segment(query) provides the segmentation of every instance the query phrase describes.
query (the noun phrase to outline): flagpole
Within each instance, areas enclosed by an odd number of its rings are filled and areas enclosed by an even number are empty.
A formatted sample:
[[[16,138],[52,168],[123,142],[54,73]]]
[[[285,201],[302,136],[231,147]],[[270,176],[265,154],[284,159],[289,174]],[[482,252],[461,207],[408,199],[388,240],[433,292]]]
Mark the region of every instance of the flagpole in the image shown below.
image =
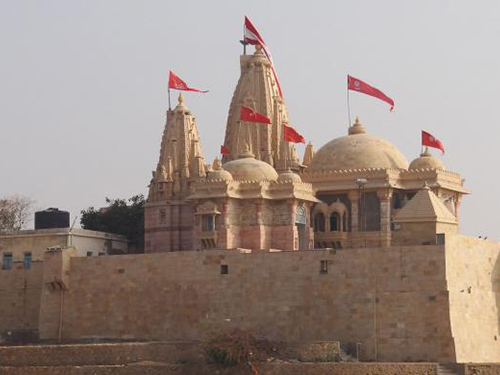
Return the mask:
[[[236,158],[241,152],[239,150],[239,146],[241,134],[241,120],[240,120],[236,122],[238,123],[238,128],[236,140],[236,153],[237,151]]]
[[[243,46],[243,55],[246,55],[246,47],[249,43],[245,41],[245,25],[243,25],[243,37],[241,41],[240,39],[240,42]]]
[[[284,165],[284,169],[285,171],[289,170],[287,168],[287,161],[288,157],[289,145],[287,141],[285,140],[284,139],[284,144],[286,147],[286,152],[284,153],[285,155]]]
[[[347,104],[348,116],[349,128],[352,124],[351,120],[350,105],[350,97],[349,88],[347,84]]]
[[[171,104],[170,91],[170,87],[168,90],[168,98],[169,110],[171,110]]]

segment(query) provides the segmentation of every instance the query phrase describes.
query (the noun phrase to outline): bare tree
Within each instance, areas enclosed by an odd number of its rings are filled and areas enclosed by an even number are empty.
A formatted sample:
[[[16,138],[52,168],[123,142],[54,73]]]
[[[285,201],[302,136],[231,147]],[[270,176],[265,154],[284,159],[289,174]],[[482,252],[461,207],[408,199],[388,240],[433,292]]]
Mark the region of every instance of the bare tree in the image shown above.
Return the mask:
[[[21,230],[26,228],[27,224],[32,220],[35,203],[35,201],[29,197],[19,196],[11,196],[0,199],[0,232]]]

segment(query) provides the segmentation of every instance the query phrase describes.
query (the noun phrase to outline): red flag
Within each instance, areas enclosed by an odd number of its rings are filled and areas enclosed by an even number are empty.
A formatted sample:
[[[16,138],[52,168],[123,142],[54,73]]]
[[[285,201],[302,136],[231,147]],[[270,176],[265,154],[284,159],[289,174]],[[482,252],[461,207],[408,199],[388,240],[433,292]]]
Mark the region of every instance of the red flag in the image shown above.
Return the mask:
[[[278,90],[280,97],[282,97],[282,93],[278,78],[276,73],[272,56],[270,51],[263,39],[249,19],[249,18],[245,16],[244,25],[244,36],[243,40],[248,43],[254,45],[258,45],[262,46],[264,53],[271,64],[271,69],[277,85]]]
[[[240,110],[240,120],[242,121],[246,121],[256,123],[260,123],[269,124],[271,123],[270,119],[256,112],[249,108],[242,106]]]
[[[230,152],[228,148],[223,145],[221,145],[220,153],[223,154],[230,154]]]
[[[305,143],[305,140],[303,136],[298,133],[295,129],[286,125],[282,125],[284,126],[284,139],[287,141],[297,143]]]
[[[249,18],[245,16],[244,27],[244,41],[250,44],[255,45],[262,45],[263,47],[266,45],[263,39],[249,19]]]
[[[175,75],[171,70],[169,73],[169,77],[168,88],[171,89],[179,90],[184,91],[192,91],[202,93],[206,93],[209,91],[207,90],[205,91],[193,88],[188,87],[186,83],[181,79]]]
[[[394,108],[394,101],[383,93],[383,92],[358,79],[348,75],[348,89],[351,90],[360,92],[377,98],[391,105],[391,112]]]
[[[442,151],[443,155],[445,153],[443,144],[436,138],[428,132],[422,131],[422,145],[431,147],[436,148]]]

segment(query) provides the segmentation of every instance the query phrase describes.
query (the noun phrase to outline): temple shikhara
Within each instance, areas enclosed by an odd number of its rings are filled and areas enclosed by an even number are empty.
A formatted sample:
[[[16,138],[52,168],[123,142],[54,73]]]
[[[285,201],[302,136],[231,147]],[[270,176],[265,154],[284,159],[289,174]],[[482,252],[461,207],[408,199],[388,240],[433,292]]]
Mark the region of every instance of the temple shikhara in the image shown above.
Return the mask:
[[[29,336],[35,342],[62,343],[66,342],[125,341],[183,343],[185,349],[204,340],[207,326],[221,331],[245,331],[263,340],[317,348],[342,348],[357,360],[369,362],[420,362],[409,370],[405,366],[388,373],[423,374],[438,373],[437,363],[454,365],[500,362],[500,246],[499,242],[464,236],[459,231],[461,202],[468,193],[463,178],[425,148],[420,155],[410,155],[411,163],[396,146],[377,136],[369,118],[355,119],[345,130],[345,134],[315,148],[309,143],[301,157],[287,133],[292,122],[267,45],[255,30],[244,37],[249,51],[240,56],[240,76],[229,106],[221,158],[205,159],[196,116],[181,92],[175,105],[168,109],[157,163],[153,168],[145,210],[145,254],[109,255],[126,240],[94,233],[95,243],[105,247],[98,256],[83,256],[69,231],[57,247],[45,242],[43,251],[30,257],[29,270],[21,259],[24,249],[15,235],[0,235],[0,249],[5,265],[0,272],[0,343]],[[177,90],[187,90],[187,85],[177,77]],[[241,115],[245,111],[264,120],[255,121]],[[376,374],[367,368],[354,373]],[[14,358],[0,350],[0,358]],[[382,97],[393,106],[392,98]]]
[[[253,54],[240,56],[241,74],[229,107],[224,146],[229,152],[209,165],[205,162],[196,123],[181,94],[177,106],[167,112],[167,121],[162,139],[159,161],[150,184],[145,227],[145,252],[160,252],[211,249],[294,250],[308,250],[324,248],[340,249],[358,247],[432,244],[438,239],[442,241],[446,233],[458,233],[459,208],[463,195],[467,194],[459,174],[447,170],[442,162],[427,150],[409,164],[403,154],[393,145],[383,139],[372,136],[358,119],[347,129],[347,135],[330,141],[315,152],[311,143],[307,145],[303,160],[299,159],[295,146],[284,138],[284,125],[290,122],[286,103],[279,93],[272,67],[258,44]],[[269,125],[239,120],[241,107],[250,108],[271,120]]]

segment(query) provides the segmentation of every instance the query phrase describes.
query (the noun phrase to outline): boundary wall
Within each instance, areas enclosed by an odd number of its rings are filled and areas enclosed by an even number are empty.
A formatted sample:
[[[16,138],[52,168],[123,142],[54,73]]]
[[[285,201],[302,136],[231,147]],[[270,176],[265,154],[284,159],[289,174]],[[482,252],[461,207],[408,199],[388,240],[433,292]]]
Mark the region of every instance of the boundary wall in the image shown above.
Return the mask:
[[[73,257],[65,260],[63,252],[46,254],[39,330],[42,339],[111,339],[156,340],[201,340],[211,332],[238,328],[248,330],[258,337],[279,341],[336,341],[361,343],[361,359],[383,361],[431,361],[454,362],[455,350],[450,324],[449,301],[446,279],[444,246],[413,246],[403,247],[251,253],[224,250],[180,252],[86,258]],[[53,280],[60,280],[63,287],[53,287]]]

